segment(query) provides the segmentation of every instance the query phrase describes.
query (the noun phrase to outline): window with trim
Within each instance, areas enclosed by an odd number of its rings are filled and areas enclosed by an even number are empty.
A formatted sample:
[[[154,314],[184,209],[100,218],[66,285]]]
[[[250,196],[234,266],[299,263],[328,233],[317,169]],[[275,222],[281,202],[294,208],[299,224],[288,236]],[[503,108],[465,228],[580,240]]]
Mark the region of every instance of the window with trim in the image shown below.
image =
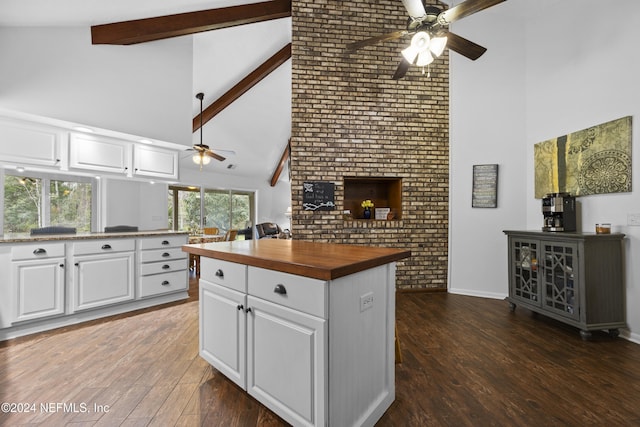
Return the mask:
[[[4,234],[19,233],[28,233],[31,229],[49,226],[63,226],[76,228],[78,232],[90,232],[92,228],[92,213],[95,195],[95,180],[85,177],[76,177],[60,176],[34,173],[17,175],[10,172],[5,172],[4,180],[4,196],[3,229]]]
[[[169,186],[168,197],[169,229],[198,233],[205,227],[217,227],[222,234],[231,229],[240,230],[250,228],[254,223],[255,201],[255,194],[251,192],[228,190],[201,189],[197,187],[191,187]]]

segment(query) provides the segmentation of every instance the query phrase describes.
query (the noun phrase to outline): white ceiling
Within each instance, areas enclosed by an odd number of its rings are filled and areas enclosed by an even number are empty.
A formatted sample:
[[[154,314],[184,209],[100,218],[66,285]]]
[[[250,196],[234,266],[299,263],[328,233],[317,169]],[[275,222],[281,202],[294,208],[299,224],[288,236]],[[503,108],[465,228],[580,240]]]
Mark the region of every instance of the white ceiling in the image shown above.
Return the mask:
[[[227,157],[225,162],[212,161],[206,168],[210,171],[234,175],[251,176],[262,181],[270,179],[290,136],[291,120],[291,64],[289,60],[206,124],[203,129],[203,142]],[[266,60],[291,41],[291,18],[281,19],[217,30],[190,36],[194,38],[193,93],[203,92],[205,108]],[[256,1],[219,0],[0,0],[0,26],[87,26],[252,3]],[[181,168],[198,168],[191,162],[189,154],[184,153]],[[192,117],[199,113],[200,103],[194,96]],[[194,143],[200,142],[200,132],[195,132]],[[237,165],[234,170],[226,169],[229,164]],[[281,179],[286,179],[287,174],[283,173]]]

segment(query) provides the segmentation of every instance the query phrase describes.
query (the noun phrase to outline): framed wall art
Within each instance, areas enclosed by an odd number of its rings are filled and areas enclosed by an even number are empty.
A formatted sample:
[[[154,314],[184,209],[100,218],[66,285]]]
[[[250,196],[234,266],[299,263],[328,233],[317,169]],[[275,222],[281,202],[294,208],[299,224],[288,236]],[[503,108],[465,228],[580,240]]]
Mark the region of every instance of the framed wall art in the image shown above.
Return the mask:
[[[498,164],[486,164],[484,165],[473,165],[473,172],[472,197],[472,208],[497,208],[498,171]]]

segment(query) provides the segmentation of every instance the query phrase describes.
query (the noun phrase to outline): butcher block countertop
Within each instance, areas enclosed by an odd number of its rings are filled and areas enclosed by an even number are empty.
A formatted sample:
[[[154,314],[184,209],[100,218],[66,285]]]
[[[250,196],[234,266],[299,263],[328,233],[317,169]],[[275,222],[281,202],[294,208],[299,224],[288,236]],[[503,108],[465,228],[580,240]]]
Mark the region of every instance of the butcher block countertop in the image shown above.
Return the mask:
[[[271,239],[250,240],[183,245],[183,251],[196,255],[258,267],[323,280],[330,280],[410,257],[412,253],[408,250],[388,248],[312,242],[299,240]]]

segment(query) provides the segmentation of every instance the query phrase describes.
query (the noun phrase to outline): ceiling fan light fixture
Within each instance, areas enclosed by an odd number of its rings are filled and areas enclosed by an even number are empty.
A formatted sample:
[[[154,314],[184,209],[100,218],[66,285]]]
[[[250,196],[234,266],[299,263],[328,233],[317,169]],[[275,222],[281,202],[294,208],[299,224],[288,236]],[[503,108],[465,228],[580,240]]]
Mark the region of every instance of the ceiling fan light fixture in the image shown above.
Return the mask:
[[[207,156],[202,152],[200,152],[193,155],[192,159],[194,163],[200,165],[200,166],[209,164],[211,160],[211,158]]]
[[[428,33],[424,31],[419,31],[412,37],[411,42],[411,46],[419,53],[429,49],[430,45],[431,39]]]
[[[434,58],[428,50],[425,52],[421,52],[418,56],[416,63],[417,66],[422,67],[426,66],[430,64],[434,61]]]
[[[431,52],[435,57],[439,57],[443,52],[446,47],[448,41],[446,36],[442,36],[440,37],[436,37],[432,38],[430,43],[429,48]]]

